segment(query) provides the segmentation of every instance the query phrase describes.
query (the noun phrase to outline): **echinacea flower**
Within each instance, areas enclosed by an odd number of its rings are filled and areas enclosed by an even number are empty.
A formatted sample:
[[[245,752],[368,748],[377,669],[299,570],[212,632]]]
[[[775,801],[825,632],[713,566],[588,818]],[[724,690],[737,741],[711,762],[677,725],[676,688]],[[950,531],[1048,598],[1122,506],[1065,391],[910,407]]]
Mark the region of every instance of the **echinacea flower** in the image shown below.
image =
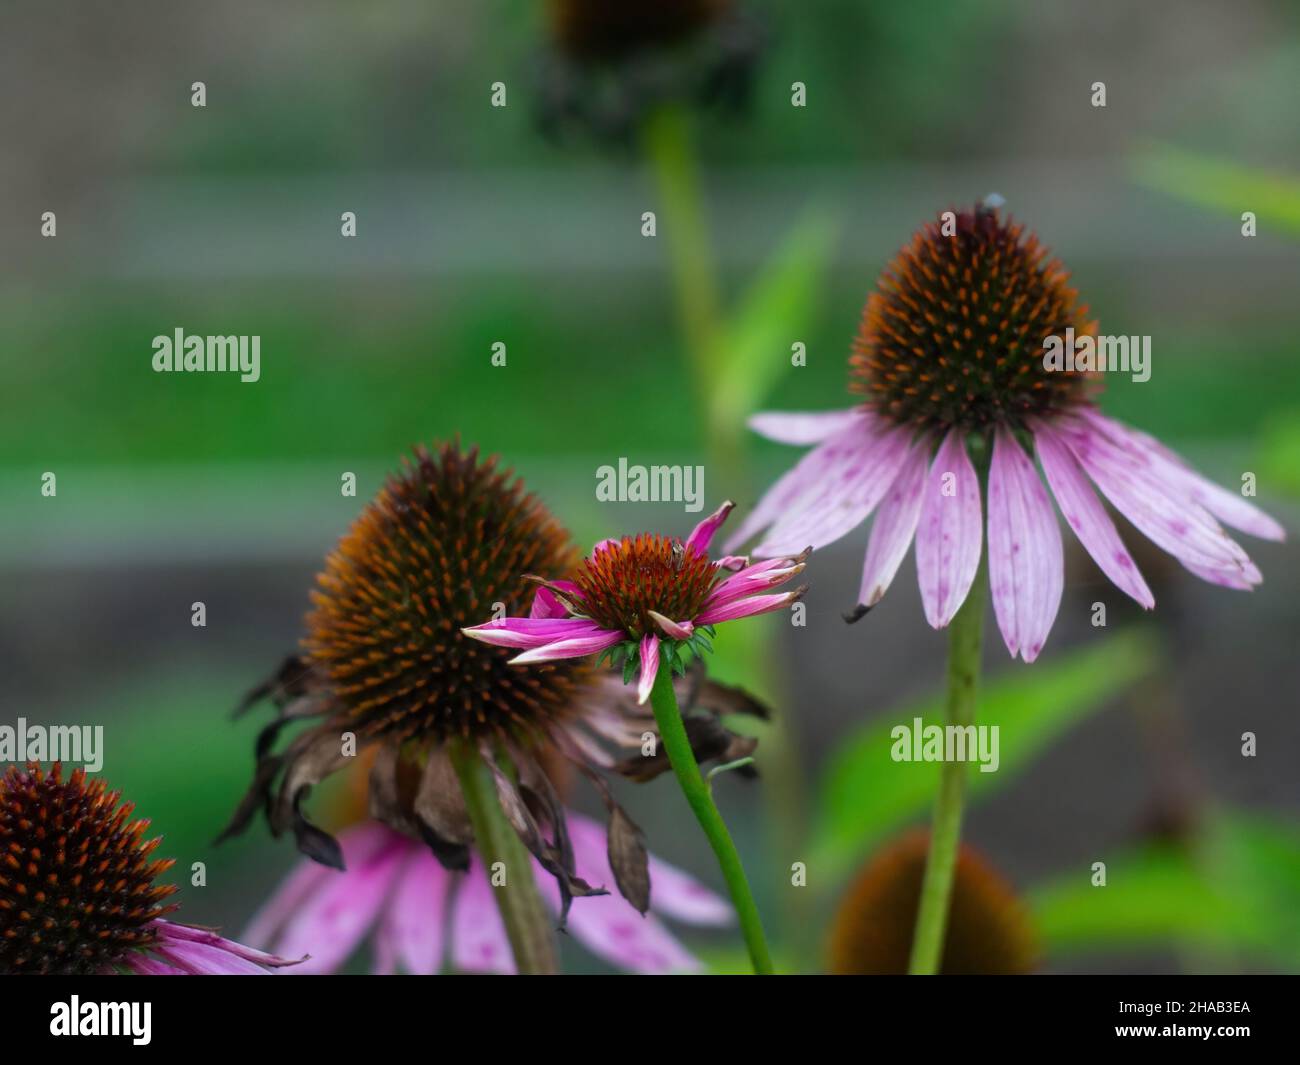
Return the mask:
[[[685,541],[659,534],[644,534],[600,541],[569,580],[545,582],[542,589],[560,606],[559,617],[537,618],[507,617],[464,629],[466,634],[491,645],[524,650],[509,662],[516,665],[546,663],[607,654],[623,666],[625,683],[636,675],[638,704],[648,700],[662,658],[676,671],[683,670],[687,660],[710,648],[709,640],[717,624],[782,609],[801,597],[806,587],[783,593],[768,592],[803,571],[807,551],[752,565],[745,557],[730,556],[714,561],[707,555],[710,542],[735,505],[729,501],[700,523]]]
[[[60,762],[47,773],[33,761],[24,769],[12,764],[0,781],[0,974],[81,975],[132,973],[148,975],[264,975],[271,968],[295,963],[224,938],[212,931],[163,919],[178,906],[167,901],[177,887],[156,882],[175,862],[151,857],[162,839],[143,840],[149,820],[129,820],[134,807],[98,778],[88,783],[81,767],[64,780]]]
[[[640,830],[614,801],[599,772],[612,769],[635,779],[654,775],[667,767],[637,756],[621,760],[608,748],[640,750],[654,721],[635,707],[613,678],[578,661],[556,662],[529,672],[509,667],[509,652],[463,636],[464,626],[494,611],[527,610],[537,625],[561,610],[553,595],[522,580],[526,572],[559,582],[578,562],[566,530],[510,472],[448,443],[435,454],[419,448],[404,474],[391,477],[329,555],[307,624],[303,658],[290,658],[275,677],[250,692],[241,709],[269,695],[279,712],[258,737],[254,782],[223,836],[242,831],[261,808],[275,836],[291,828],[303,853],[338,870],[346,866],[339,842],[308,819],[302,805],[315,784],[361,757],[368,761],[370,815],[427,847],[449,870],[468,870],[474,834],[451,754],[452,744],[465,748],[489,770],[506,817],[535,859],[558,882],[562,923],[573,897],[605,893],[576,875],[574,847],[561,803],[541,761],[556,752],[577,765],[598,789],[610,814],[609,855],[617,889],[642,913],[650,906],[650,882]],[[725,749],[727,733],[716,717],[722,711],[759,709],[751,700],[724,686],[702,681],[690,689],[711,743]],[[315,719],[279,752],[273,749],[282,730]]]
[[[516,970],[504,927],[475,854],[468,875],[446,870],[421,842],[372,821],[346,830],[338,836],[348,871],[339,873],[307,859],[291,874],[244,931],[245,940],[284,952],[311,952],[311,958],[290,973],[328,973],[338,970],[368,934],[372,936],[372,971],[382,975],[400,970],[422,976],[442,971],[511,973]],[[567,930],[593,953],[619,969],[642,974],[695,971],[702,967],[654,914],[643,916],[622,897],[608,895],[586,899],[570,913]],[[650,856],[655,912],[689,924],[718,926],[730,923],[733,915],[725,902],[677,869]],[[596,822],[570,811],[566,814],[579,873],[595,884],[615,879],[607,855],[606,833]],[[537,865],[533,873],[553,912],[558,912],[560,901],[554,880]]]
[[[683,102],[741,110],[748,102],[754,72],[765,38],[758,20],[736,0],[594,0],[547,0],[547,13],[552,46],[543,56],[539,116],[542,128],[550,134],[576,125],[607,141],[626,139],[650,111],[664,103]]]
[[[913,538],[923,608],[931,626],[945,628],[965,601],[985,545],[980,476],[967,453],[968,437],[986,441],[988,572],[997,621],[1010,654],[1031,662],[1038,656],[1055,619],[1063,589],[1063,545],[1048,490],[1085,549],[1114,584],[1148,610],[1155,600],[1097,494],[1098,490],[1135,528],[1197,576],[1225,587],[1248,590],[1261,581],[1260,572],[1219,522],[1272,541],[1284,539],[1282,526],[1245,499],[1208,481],[1155,439],[1100,413],[1090,392],[1096,373],[1045,368],[1045,339],[1096,336],[1063,268],[1023,226],[1002,217],[993,198],[944,222],[928,222],[887,268],[867,303],[851,361],[851,388],[864,399],[858,408],[824,413],[762,413],[749,422],[757,432],[778,442],[816,447],[771,487],[728,544],[730,549],[763,532],[755,556],[780,556],[808,544],[821,549],[874,515],[854,621],[883,598]]]
[[[834,918],[829,941],[830,972],[841,975],[897,975],[906,973],[926,863],[928,835],[912,831],[871,858],[849,886]],[[1038,965],[1040,948],[1027,908],[1007,881],[975,850],[963,844],[958,853],[950,908],[939,973],[951,975],[1010,975],[1031,973]]]

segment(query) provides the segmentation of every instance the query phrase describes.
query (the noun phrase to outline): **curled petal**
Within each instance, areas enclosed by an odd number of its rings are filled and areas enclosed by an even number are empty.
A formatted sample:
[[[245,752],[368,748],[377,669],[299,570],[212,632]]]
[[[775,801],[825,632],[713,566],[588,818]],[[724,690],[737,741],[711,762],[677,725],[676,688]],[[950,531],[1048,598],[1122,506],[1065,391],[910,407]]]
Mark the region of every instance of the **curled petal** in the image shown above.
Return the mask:
[[[1038,656],[1057,614],[1063,589],[1064,562],[1060,532],[1052,506],[1034,465],[1009,431],[1000,427],[996,433],[988,484],[988,540],[989,580],[995,615],[1011,656],[1021,655],[1027,664]]]
[[[656,678],[659,666],[659,639],[651,634],[643,636],[640,647],[640,672],[638,684],[638,704],[643,705],[648,700]]]
[[[744,569],[718,583],[712,591],[705,604],[705,608],[713,608],[733,601],[765,588],[777,586],[801,572],[805,567],[804,562],[809,552],[805,552],[794,558],[779,558],[767,560]]]
[[[655,621],[666,635],[675,640],[689,640],[694,633],[694,625],[691,621],[676,622],[655,611],[647,611],[648,616]]]
[[[982,544],[982,528],[979,480],[967,454],[964,430],[954,428],[946,437],[935,456],[925,485],[916,540],[916,556],[919,586],[927,621],[935,628],[947,627],[964,601],[978,568]],[[952,477],[952,495],[944,492],[949,473]]]
[[[687,549],[694,548],[698,554],[706,554],[714,536],[727,517],[734,508],[735,504],[729,499],[711,515],[699,523],[692,532],[684,545]]]

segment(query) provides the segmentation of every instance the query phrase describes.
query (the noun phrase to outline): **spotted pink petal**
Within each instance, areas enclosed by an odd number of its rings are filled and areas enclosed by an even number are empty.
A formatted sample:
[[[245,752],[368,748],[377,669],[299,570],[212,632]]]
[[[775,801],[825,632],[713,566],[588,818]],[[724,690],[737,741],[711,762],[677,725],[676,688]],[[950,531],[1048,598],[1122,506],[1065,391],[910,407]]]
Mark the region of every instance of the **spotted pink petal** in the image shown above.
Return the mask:
[[[597,654],[621,642],[627,638],[626,634],[620,631],[597,629],[591,634],[569,639],[561,640],[531,649],[509,660],[511,665],[519,665],[581,657],[591,654]]]
[[[1145,451],[1136,451],[1083,421],[1065,419],[1056,424],[1059,437],[1109,501],[1151,541],[1189,566],[1243,573],[1250,560],[1242,548],[1232,540],[1207,511],[1187,495],[1180,485],[1161,478],[1154,470]]]
[[[1108,578],[1121,590],[1147,609],[1154,607],[1155,599],[1131,555],[1125,547],[1113,522],[1067,447],[1050,426],[1039,422],[1035,428],[1035,448],[1049,485],[1063,515],[1081,543]]]
[[[856,423],[862,422],[867,416],[860,409],[850,409],[821,412],[766,412],[755,414],[748,419],[747,425],[759,435],[776,442],[794,445],[806,445],[819,443],[831,435]]]
[[[585,618],[533,618],[507,617],[478,625],[461,629],[464,634],[481,642],[497,646],[521,649],[529,649],[541,647],[563,640],[569,640],[592,636],[605,631],[597,623]]]
[[[1034,466],[1012,434],[1003,426],[996,431],[988,484],[988,551],[990,591],[999,627],[1012,658],[1019,654],[1027,664],[1033,662],[1040,652],[1058,612],[1063,588],[1064,560],[1060,532],[1051,502]]]
[[[982,528],[979,480],[967,454],[964,430],[954,428],[943,441],[934,459],[925,485],[916,540],[916,557],[920,592],[927,621],[935,628],[946,627],[964,602],[978,567],[982,545]],[[952,475],[952,495],[943,494],[948,473]]]
[[[444,930],[448,897],[453,876],[433,856],[427,848],[413,841],[408,841],[408,857],[398,876],[398,884],[380,924],[376,953],[400,959],[407,972],[416,975],[433,975],[441,968],[444,951]]]
[[[759,556],[795,554],[807,547],[820,548],[836,540],[866,520],[893,482],[908,453],[910,430],[890,429],[861,436],[856,425],[850,438],[837,437],[822,446],[833,451],[830,462],[816,481],[785,510],[752,553]]]
[[[1182,458],[1149,435],[1104,416],[1094,408],[1084,407],[1080,416],[1096,429],[1126,443],[1135,450],[1144,450],[1157,475],[1181,487],[1196,502],[1227,525],[1261,538],[1276,541],[1285,541],[1285,530],[1278,522],[1239,494],[1227,490],[1195,472]]]
[[[476,854],[471,860],[471,867],[461,880],[455,901],[452,917],[452,957],[455,968],[461,972],[513,974],[516,969],[508,938],[486,874]],[[530,869],[507,870],[507,875],[530,875]]]
[[[638,704],[643,704],[649,699],[657,674],[659,666],[659,639],[652,634],[646,634],[641,641],[640,650],[640,671],[637,690]]]
[[[340,836],[347,872],[334,871],[288,922],[276,944],[277,951],[288,956],[312,955],[307,961],[290,971],[301,974],[331,973],[344,962],[368,931],[393,887],[406,855],[405,847],[394,841],[394,832],[377,823],[369,823]],[[382,844],[373,850],[371,840],[377,836]]]
[[[716,511],[697,525],[689,536],[684,545],[686,549],[694,548],[698,554],[706,554],[714,536],[736,504],[729,500],[721,505]]]
[[[873,606],[883,598],[912,542],[920,515],[931,443],[928,437],[923,437],[913,443],[896,476],[880,505],[873,522],[864,565],[858,602],[867,607]]]
[[[731,551],[785,515],[805,493],[816,492],[823,479],[844,462],[846,452],[864,462],[869,458],[873,446],[885,429],[885,425],[873,415],[864,414],[861,418],[832,433],[773,484],[727,542],[726,549]]]

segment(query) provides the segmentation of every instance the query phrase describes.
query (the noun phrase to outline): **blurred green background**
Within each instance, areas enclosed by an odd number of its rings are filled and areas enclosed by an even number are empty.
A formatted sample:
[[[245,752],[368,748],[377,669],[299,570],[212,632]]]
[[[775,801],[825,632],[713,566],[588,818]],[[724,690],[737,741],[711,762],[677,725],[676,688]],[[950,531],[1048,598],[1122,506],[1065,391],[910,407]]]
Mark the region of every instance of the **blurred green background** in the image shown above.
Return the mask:
[[[1151,381],[1108,381],[1105,410],[1162,437],[1227,485],[1255,471],[1263,504],[1294,529],[1300,485],[1300,141],[1300,10],[1290,2],[982,2],[750,4],[768,33],[747,114],[690,114],[704,216],[736,348],[712,407],[691,390],[668,253],[674,223],[641,148],[542,138],[534,114],[545,23],[535,3],[181,3],[61,6],[15,2],[1,15],[0,390],[0,718],[107,724],[107,775],[166,836],[165,854],[209,864],[208,887],[183,889],[185,915],[236,931],[296,856],[259,828],[217,849],[209,844],[248,781],[256,722],[227,720],[236,698],[295,646],[312,576],[326,552],[409,445],[456,435],[503,455],[586,543],[613,532],[691,527],[680,505],[598,505],[594,471],[604,463],[705,463],[708,507],[731,495],[745,508],[796,453],[744,437],[742,462],[711,465],[709,418],[740,418],[754,406],[821,410],[846,405],[845,359],[864,299],[885,262],[925,218],[996,191],[1064,260],[1106,332],[1152,335]],[[970,815],[967,836],[1035,903],[1049,970],[1299,968],[1297,561],[1289,545],[1248,544],[1267,580],[1252,596],[1210,588],[1150,561],[1157,613],[1139,620],[1076,551],[1059,622],[1038,666],[1010,665],[989,622],[990,714],[1031,736]],[[763,831],[763,787],[726,779],[717,788],[792,965],[814,969],[842,879],[893,831],[925,816],[932,786],[871,754],[871,738],[935,694],[945,642],[923,624],[909,559],[886,603],[853,629],[838,620],[856,597],[862,530],[814,559],[807,629],[768,619],[722,648],[721,671],[740,680],[759,668],[764,640],[781,645],[780,701],[792,734],[772,737],[799,772],[777,774],[777,799],[792,788],[793,838]],[[262,336],[262,380],[151,373],[151,338],[174,330]],[[665,782],[626,797],[656,851],[714,882],[703,845]],[[688,940],[724,968],[731,943],[723,936]],[[1106,891],[1087,887],[1095,860],[1114,863]],[[789,886],[790,862],[809,861],[809,888]],[[659,210],[659,237],[640,236],[642,211]],[[340,212],[357,212],[358,237],[339,237]],[[57,212],[58,238],[40,237],[41,212]],[[1240,757],[1242,731],[1259,734],[1258,757]],[[1088,624],[1096,600],[1112,611],[1105,631]],[[339,495],[342,472],[358,474],[358,499]],[[1258,237],[1240,236],[1245,210],[1258,211]],[[207,83],[207,108],[189,106],[194,80]],[[494,81],[507,84],[508,107],[488,106]],[[807,367],[789,366],[792,342],[807,344]],[[43,472],[58,474],[58,497],[40,496]],[[791,82],[807,84],[807,107],[790,106]],[[1093,81],[1107,83],[1107,107],[1090,106]],[[207,603],[207,628],[189,625],[196,600]],[[490,364],[495,341],[507,344],[507,367]]]

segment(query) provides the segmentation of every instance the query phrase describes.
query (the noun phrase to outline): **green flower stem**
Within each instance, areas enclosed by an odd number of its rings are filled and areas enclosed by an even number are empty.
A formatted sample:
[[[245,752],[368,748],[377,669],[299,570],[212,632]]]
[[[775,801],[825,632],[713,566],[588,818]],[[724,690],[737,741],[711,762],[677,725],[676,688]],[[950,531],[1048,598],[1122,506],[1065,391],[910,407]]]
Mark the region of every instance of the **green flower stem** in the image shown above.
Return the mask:
[[[547,975],[559,973],[559,966],[552,923],[538,892],[529,855],[502,810],[491,771],[476,750],[456,743],[451,749],[451,759],[460,782],[480,858],[490,884],[494,864],[501,862],[505,871],[505,883],[492,888],[520,974]]]
[[[911,951],[909,973],[915,975],[936,975],[941,963],[959,843],[968,771],[965,761],[942,762],[939,789],[934,811],[929,848]],[[987,586],[986,552],[983,552],[971,589],[950,625],[946,709],[947,724],[965,726],[974,722],[981,665],[982,630]]]
[[[651,700],[662,743],[684,794],[715,854],[736,910],[755,973],[765,976],[774,972],[760,917],[738,853],[725,824],[713,801],[710,788],[701,773],[691,748],[672,685],[671,668],[664,662],[658,670],[651,695]]]

